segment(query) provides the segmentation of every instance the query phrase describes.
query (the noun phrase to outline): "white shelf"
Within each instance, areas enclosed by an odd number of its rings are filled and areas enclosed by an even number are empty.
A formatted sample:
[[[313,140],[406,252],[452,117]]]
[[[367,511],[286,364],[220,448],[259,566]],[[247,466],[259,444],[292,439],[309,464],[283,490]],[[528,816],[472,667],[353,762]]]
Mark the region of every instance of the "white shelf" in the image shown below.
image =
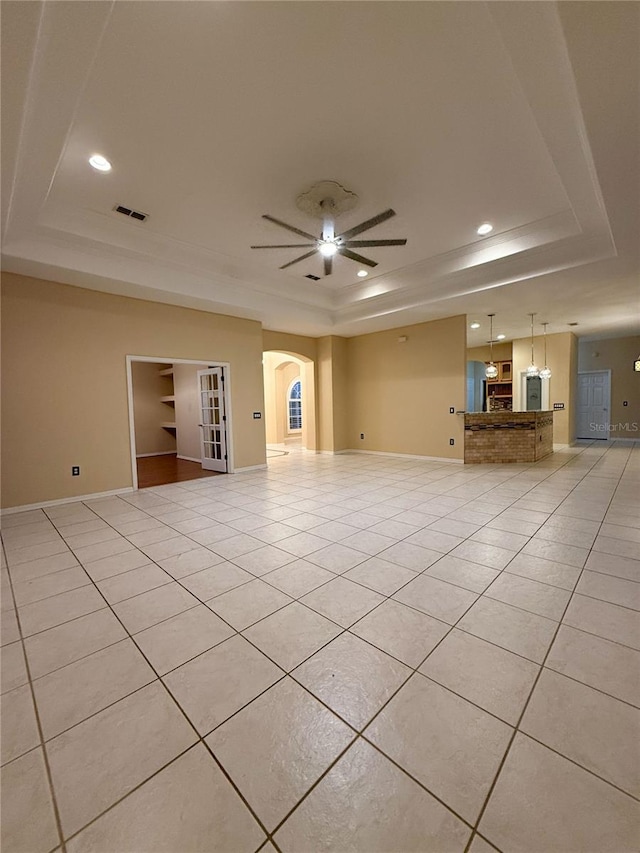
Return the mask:
[[[169,367],[171,368],[164,369],[160,371],[159,371],[158,375],[163,376],[172,376],[174,371],[173,372],[173,367]]]
[[[175,396],[173,395],[166,395],[168,396],[164,396],[160,397],[160,400],[165,403],[170,404],[174,404],[175,402]]]
[[[163,428],[168,429],[176,429],[176,423],[174,422],[163,422],[159,425]]]

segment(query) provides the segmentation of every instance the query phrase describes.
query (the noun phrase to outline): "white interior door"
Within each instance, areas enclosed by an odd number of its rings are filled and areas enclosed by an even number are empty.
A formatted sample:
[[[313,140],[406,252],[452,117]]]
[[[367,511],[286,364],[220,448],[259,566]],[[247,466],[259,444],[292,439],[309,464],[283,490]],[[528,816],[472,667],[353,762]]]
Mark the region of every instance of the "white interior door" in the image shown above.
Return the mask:
[[[601,372],[581,373],[578,376],[577,427],[577,438],[604,440],[609,439],[610,374],[606,371]]]
[[[222,472],[227,472],[226,421],[224,391],[224,376],[222,366],[198,371],[198,376],[201,418],[200,422],[201,434],[201,464],[204,469]]]

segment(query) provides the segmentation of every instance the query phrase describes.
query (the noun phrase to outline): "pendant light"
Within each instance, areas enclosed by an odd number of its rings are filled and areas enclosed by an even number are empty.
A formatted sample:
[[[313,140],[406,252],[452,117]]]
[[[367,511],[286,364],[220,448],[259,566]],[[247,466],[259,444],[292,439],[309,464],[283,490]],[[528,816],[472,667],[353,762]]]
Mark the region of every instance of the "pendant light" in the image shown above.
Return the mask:
[[[530,313],[531,321],[531,364],[527,367],[526,374],[527,378],[535,378],[539,376],[540,372],[538,368],[535,364],[534,357],[534,319],[535,313]]]
[[[489,314],[488,316],[490,319],[490,364],[486,367],[485,374],[486,378],[492,380],[497,378],[498,374],[498,367],[494,364],[493,359],[492,347],[493,343],[493,332],[492,328],[493,318],[496,314]]]
[[[551,369],[547,365],[547,355],[546,332],[547,322],[541,324],[543,327],[544,331],[543,335],[544,339],[544,362],[545,366],[540,370],[539,374],[540,378],[546,380],[550,379],[552,374]]]

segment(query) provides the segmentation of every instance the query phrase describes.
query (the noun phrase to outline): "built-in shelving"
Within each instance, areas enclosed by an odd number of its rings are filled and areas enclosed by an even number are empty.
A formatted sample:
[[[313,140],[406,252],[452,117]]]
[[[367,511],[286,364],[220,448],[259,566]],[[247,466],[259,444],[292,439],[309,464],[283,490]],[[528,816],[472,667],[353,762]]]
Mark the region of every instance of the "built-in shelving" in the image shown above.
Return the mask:
[[[498,370],[498,374],[496,378],[487,380],[487,411],[512,410],[513,406],[512,373],[512,361],[507,361],[494,362]]]
[[[164,384],[166,390],[171,392],[160,397],[160,401],[168,407],[166,411],[171,420],[159,423],[162,428],[171,431],[177,431],[177,426],[175,420],[175,399],[173,377],[174,373],[173,366],[168,367],[158,371],[159,376],[165,377]]]

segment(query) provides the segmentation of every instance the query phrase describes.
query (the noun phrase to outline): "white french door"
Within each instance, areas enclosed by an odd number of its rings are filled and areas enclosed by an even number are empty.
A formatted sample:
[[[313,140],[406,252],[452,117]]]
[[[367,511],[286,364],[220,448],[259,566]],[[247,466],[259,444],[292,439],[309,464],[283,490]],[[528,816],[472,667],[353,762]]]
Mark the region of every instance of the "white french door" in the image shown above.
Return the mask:
[[[222,366],[203,370],[197,372],[198,378],[201,418],[200,422],[201,434],[201,463],[204,470],[227,472],[226,420],[224,394],[224,375]]]

